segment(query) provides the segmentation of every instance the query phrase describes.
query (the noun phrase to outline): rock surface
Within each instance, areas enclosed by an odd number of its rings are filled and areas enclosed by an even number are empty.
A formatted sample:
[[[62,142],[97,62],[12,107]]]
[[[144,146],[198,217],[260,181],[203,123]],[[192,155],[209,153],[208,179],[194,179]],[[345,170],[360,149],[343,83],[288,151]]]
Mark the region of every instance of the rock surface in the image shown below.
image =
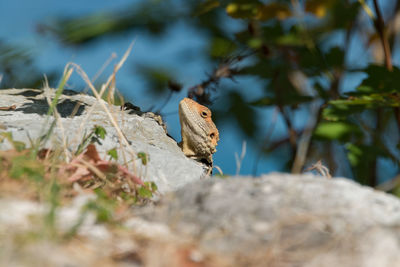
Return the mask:
[[[400,200],[396,197],[361,186],[347,179],[340,178],[330,179],[308,175],[301,176],[280,174],[273,174],[259,178],[234,178],[222,180],[216,179],[202,181],[188,185],[167,197],[157,206],[141,214],[152,222],[162,222],[170,226],[173,232],[195,240],[204,251],[232,256],[233,261],[244,266],[264,266],[268,262],[267,266],[378,266],[400,266]]]
[[[150,113],[145,113],[138,111],[120,111],[120,107],[110,106],[103,101],[116,118],[119,126],[130,143],[134,153],[143,152],[149,155],[150,161],[145,167],[135,155],[133,160],[138,174],[144,181],[155,181],[161,193],[176,189],[192,181],[198,180],[206,174],[203,166],[197,162],[186,158],[174,140],[166,135],[165,130],[154,118],[160,121],[160,117]],[[60,98],[57,107],[61,117],[46,147],[61,147],[65,135],[67,145],[70,150],[74,151],[85,133],[89,133],[95,125],[103,126],[107,132],[106,139],[97,148],[104,159],[108,150],[116,148],[121,152],[120,143],[117,133],[105,111],[94,97],[66,90]],[[54,98],[54,90],[20,89],[0,90],[0,107],[16,106],[16,110],[0,110],[0,131],[11,132],[14,139],[30,145],[30,139],[35,140],[46,133],[53,118],[48,121],[47,114],[49,107],[46,97]],[[0,146],[0,151],[12,148],[8,142],[2,142]],[[119,162],[123,164],[123,157],[120,153]],[[70,116],[76,107],[76,113],[72,118]],[[128,162],[133,158],[128,155]]]
[[[27,201],[0,199],[0,265],[9,266],[132,266],[251,266],[293,267],[298,266],[315,267],[389,267],[400,266],[400,200],[393,196],[364,187],[343,178],[326,179],[319,176],[272,174],[257,178],[243,177],[202,180],[185,186],[177,191],[167,194],[156,205],[134,208],[125,214],[121,227],[115,228],[98,223],[89,212],[77,229],[78,237],[58,243],[49,239],[40,238],[35,241],[21,241],[22,232],[31,233],[38,225],[37,216],[44,213],[48,207]],[[79,222],[81,209],[87,201],[94,201],[94,195],[80,195],[70,205],[58,209],[56,227],[62,232],[66,232]]]

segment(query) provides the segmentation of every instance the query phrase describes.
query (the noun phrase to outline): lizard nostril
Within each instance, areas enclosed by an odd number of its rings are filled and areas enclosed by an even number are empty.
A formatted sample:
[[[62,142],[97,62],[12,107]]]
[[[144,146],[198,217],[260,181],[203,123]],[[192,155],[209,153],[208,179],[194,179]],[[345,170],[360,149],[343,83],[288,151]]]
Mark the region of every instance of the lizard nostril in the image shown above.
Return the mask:
[[[206,118],[208,114],[206,113],[208,112],[202,111],[201,114],[202,117],[205,118]]]

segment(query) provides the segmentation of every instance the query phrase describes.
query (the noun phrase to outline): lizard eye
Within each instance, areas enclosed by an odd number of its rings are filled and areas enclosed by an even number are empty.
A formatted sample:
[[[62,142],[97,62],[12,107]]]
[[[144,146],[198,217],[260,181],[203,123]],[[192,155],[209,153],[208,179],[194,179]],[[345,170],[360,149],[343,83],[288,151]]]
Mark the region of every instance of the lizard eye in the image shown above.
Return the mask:
[[[210,135],[210,139],[211,137],[213,139],[215,136],[214,132],[213,134],[212,132]]]
[[[208,114],[206,111],[202,111],[201,114],[202,117],[205,118],[209,115]]]

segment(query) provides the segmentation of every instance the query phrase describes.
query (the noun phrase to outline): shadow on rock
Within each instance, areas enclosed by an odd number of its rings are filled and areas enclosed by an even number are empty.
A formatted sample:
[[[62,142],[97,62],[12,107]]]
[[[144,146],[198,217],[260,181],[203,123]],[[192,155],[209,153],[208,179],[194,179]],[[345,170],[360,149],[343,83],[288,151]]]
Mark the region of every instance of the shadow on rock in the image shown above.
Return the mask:
[[[81,116],[85,109],[86,105],[79,101],[74,101],[66,99],[57,104],[57,110],[61,117],[65,118],[70,116],[74,113],[74,116]],[[43,99],[39,100],[30,98],[31,101],[34,101],[31,103],[26,103],[15,111],[21,111],[27,114],[35,114],[44,115],[48,113],[49,107],[47,101]],[[73,111],[76,109],[76,112]]]

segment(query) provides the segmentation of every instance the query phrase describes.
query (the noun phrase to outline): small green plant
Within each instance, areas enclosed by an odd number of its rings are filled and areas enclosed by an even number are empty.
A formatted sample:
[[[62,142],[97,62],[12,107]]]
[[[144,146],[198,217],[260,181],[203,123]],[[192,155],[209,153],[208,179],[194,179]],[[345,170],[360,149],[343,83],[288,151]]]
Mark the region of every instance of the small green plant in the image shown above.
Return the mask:
[[[95,125],[91,131],[87,134],[84,134],[84,136],[80,144],[79,144],[75,153],[75,155],[78,155],[82,153],[87,147],[90,144],[96,143],[101,144],[101,141],[99,140],[104,140],[107,133],[105,129],[101,126]]]
[[[111,159],[118,160],[118,153],[116,149],[117,148],[113,148],[113,149],[107,151],[107,155],[111,156],[110,157],[110,161]]]
[[[148,154],[144,152],[140,152],[138,153],[137,154],[138,158],[142,160],[141,161],[143,165],[147,165],[147,164],[150,159]]]
[[[138,190],[139,197],[145,199],[149,199],[153,197],[153,195],[158,189],[155,183],[153,182],[145,182],[143,187],[142,185]]]

